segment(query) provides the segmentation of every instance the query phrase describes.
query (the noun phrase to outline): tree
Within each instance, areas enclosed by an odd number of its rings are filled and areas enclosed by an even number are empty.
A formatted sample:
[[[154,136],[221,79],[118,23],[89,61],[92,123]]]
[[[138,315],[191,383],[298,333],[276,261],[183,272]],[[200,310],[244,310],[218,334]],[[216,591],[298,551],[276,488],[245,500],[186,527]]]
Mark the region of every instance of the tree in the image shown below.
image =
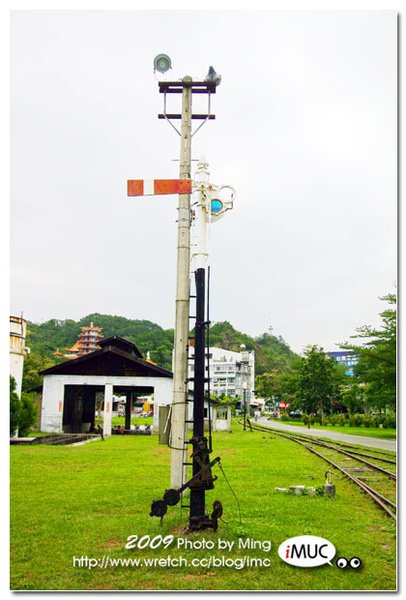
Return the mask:
[[[21,396],[20,405],[18,425],[19,431],[19,436],[23,437],[28,435],[35,421],[36,415],[36,411],[34,403],[33,394],[28,394],[23,392]]]
[[[272,369],[271,371],[256,376],[256,381],[255,385],[256,395],[261,398],[265,398],[269,399],[273,397],[279,398],[282,392],[281,381],[281,375],[277,369]]]
[[[396,345],[397,337],[396,294],[389,294],[379,299],[389,303],[390,307],[379,314],[383,323],[380,330],[366,325],[356,329],[356,334],[352,338],[362,338],[368,340],[361,345],[343,344],[344,348],[353,350],[358,356],[358,362],[355,366],[354,371],[357,383],[365,383],[365,400],[367,405],[380,410],[389,408],[395,411],[396,405]]]
[[[348,407],[343,398],[343,392],[348,386],[352,386],[353,382],[353,377],[347,374],[348,367],[344,364],[341,364],[332,359],[333,367],[333,389],[331,403],[331,412],[345,412]]]
[[[281,396],[284,396],[284,401],[291,404],[291,408],[295,409],[300,408],[299,395],[299,391],[300,371],[302,363],[302,357],[297,356],[292,363],[290,368],[282,372],[280,377],[281,389]]]
[[[14,378],[10,376],[10,436],[14,435],[18,428],[18,434],[22,437],[27,436],[31,428],[35,421],[36,416],[36,412],[33,395],[22,392],[20,400],[16,392],[16,382]]]
[[[20,402],[19,398],[16,392],[16,382],[14,378],[10,375],[10,436],[14,435],[18,427]]]
[[[40,386],[42,382],[42,378],[39,372],[57,364],[58,361],[53,357],[44,356],[36,352],[31,351],[25,358],[24,363],[23,373],[22,390],[26,392],[36,387]]]
[[[239,352],[241,344],[247,345],[247,349],[253,349],[253,339],[234,328],[228,321],[214,323],[210,328],[209,336],[210,338],[210,345],[228,350]]]
[[[322,348],[315,345],[305,347],[304,354],[301,363],[299,373],[298,390],[299,402],[303,411],[308,414],[319,413],[322,425],[324,413],[330,409],[335,389],[335,362],[326,354]]]
[[[340,385],[340,392],[341,400],[343,404],[347,409],[349,414],[351,415],[362,410],[363,390],[363,386],[362,386],[356,382],[351,383],[346,385],[344,384]]]
[[[218,395],[211,393],[210,395],[210,399],[212,399],[224,404],[233,404],[236,402],[237,398],[231,396],[224,393]]]
[[[281,336],[277,337],[268,333],[264,333],[254,339],[253,349],[255,350],[256,364],[256,370],[258,374],[269,372],[272,369],[276,369],[281,373],[282,373],[291,367],[297,356],[286,343]]]

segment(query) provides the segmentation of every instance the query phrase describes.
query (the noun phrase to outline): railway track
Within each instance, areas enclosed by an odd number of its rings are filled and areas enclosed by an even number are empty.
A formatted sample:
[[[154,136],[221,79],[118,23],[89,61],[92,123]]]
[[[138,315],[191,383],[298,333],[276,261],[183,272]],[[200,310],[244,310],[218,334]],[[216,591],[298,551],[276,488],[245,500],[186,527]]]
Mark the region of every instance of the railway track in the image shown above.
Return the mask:
[[[304,434],[298,434],[291,432],[285,432],[249,421],[249,425],[252,430],[279,436],[301,445],[340,472],[359,487],[391,518],[396,519],[396,463],[386,452],[381,455],[360,452],[358,447],[334,442],[326,442]],[[345,465],[337,463],[337,455],[347,463]],[[365,459],[371,459],[385,464],[385,468],[380,464]],[[371,484],[371,477],[373,486]]]

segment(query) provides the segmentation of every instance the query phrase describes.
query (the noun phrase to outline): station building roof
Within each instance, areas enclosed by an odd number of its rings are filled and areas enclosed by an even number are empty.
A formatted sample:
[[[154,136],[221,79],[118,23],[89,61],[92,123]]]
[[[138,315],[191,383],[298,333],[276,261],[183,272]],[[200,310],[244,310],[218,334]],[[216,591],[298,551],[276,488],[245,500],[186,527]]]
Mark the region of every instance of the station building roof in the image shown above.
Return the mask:
[[[171,378],[173,376],[171,371],[164,369],[145,360],[135,344],[125,339],[118,336],[113,336],[99,341],[100,349],[81,356],[75,359],[68,360],[40,372],[42,376],[51,375],[97,375],[120,376],[163,377]]]

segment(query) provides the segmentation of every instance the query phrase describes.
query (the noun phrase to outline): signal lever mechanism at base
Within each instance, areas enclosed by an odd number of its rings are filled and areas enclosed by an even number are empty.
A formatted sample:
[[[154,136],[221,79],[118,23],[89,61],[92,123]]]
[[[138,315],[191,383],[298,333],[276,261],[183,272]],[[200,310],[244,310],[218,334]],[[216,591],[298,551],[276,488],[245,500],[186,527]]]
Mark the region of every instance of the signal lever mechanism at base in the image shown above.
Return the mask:
[[[166,514],[168,506],[174,506],[180,501],[182,492],[189,488],[200,479],[202,475],[220,461],[220,457],[216,457],[213,461],[206,465],[196,474],[178,489],[166,489],[162,500],[157,500],[152,502],[150,516],[162,517]],[[207,527],[212,527],[217,530],[217,520],[222,514],[222,506],[220,501],[216,500],[213,504],[213,511],[210,518],[206,517],[207,523],[199,523],[199,529],[203,529]],[[218,477],[214,477],[210,479],[213,481]]]

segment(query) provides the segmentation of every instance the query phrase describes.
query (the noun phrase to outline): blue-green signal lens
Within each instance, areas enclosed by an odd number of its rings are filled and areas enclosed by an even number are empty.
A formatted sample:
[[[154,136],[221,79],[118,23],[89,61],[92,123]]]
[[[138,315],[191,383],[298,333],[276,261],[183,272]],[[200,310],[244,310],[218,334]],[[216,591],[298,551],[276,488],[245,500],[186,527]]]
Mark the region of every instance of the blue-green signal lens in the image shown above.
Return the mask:
[[[211,202],[211,213],[214,214],[218,214],[222,211],[223,207],[223,203],[218,199],[213,199]]]

